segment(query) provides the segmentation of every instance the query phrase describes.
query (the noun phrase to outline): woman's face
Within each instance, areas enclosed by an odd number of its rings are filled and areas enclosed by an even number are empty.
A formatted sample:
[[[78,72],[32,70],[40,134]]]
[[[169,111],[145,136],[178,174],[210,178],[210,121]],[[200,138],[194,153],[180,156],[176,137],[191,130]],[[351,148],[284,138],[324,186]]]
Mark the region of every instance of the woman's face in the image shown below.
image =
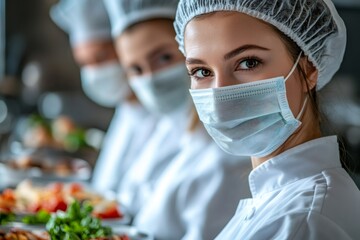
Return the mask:
[[[271,26],[257,19],[244,14],[232,12],[218,12],[214,14],[209,14],[193,20],[189,22],[185,30],[185,41],[186,63],[191,79],[191,88],[195,89],[214,88],[245,83],[282,76],[286,77],[295,63],[291,57],[284,43]],[[304,99],[304,92],[297,70],[286,80],[287,96],[290,106],[295,116],[299,113]]]
[[[121,63],[126,73],[129,78],[153,73],[159,70],[163,69],[180,62],[184,62],[184,57],[178,49],[177,43],[175,40],[175,32],[173,28],[172,21],[168,20],[151,20],[135,25],[121,35],[116,41],[116,47],[117,51],[121,56]]]
[[[105,40],[103,41],[92,41],[75,45],[73,48],[73,54],[76,61],[80,66],[93,66],[105,63],[111,61],[118,61],[118,57],[116,53],[115,47],[112,40]]]

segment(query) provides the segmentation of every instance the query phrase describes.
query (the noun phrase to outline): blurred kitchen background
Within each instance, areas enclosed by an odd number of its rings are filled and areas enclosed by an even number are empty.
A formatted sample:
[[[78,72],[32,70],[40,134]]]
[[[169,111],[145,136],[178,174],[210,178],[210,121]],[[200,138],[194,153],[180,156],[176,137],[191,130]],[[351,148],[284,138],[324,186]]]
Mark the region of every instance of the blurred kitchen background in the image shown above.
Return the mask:
[[[12,148],[16,148],[16,145],[11,145],[8,141],[13,141],[16,134],[22,135],[21,120],[30,116],[50,120],[56,119],[63,115],[68,116],[80,129],[92,129],[93,134],[87,135],[90,144],[96,151],[101,145],[101,135],[107,128],[115,109],[99,107],[85,96],[81,89],[79,67],[75,64],[72,54],[67,35],[54,24],[49,17],[49,9],[57,0],[0,0],[0,142],[3,153]],[[327,113],[326,130],[334,132],[340,136],[346,149],[344,153],[348,166],[354,174],[354,178],[360,187],[360,177],[354,172],[360,172],[360,110],[360,61],[358,61],[360,54],[360,0],[336,0],[336,5],[347,26],[348,34],[348,45],[344,61],[340,70],[333,81],[321,92],[323,100],[329,103],[323,110]],[[96,154],[90,157],[96,159]]]

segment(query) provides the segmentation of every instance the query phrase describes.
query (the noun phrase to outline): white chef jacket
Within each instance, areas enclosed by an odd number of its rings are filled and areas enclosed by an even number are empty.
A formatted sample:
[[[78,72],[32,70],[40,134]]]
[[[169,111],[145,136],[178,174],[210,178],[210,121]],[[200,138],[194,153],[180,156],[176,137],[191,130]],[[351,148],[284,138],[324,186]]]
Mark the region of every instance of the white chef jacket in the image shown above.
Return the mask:
[[[139,103],[135,103],[123,102],[116,110],[113,118],[108,129],[98,158],[94,170],[92,181],[92,185],[96,190],[104,192],[109,191],[117,191],[118,185],[125,173],[133,163],[140,151],[149,139],[156,126],[157,120],[154,116],[150,115]]]
[[[253,198],[240,201],[236,214],[216,239],[220,240],[249,239],[302,239],[331,240],[360,239],[360,195],[359,190],[345,170],[341,166],[336,135],[310,141],[295,147],[265,162],[253,170],[249,176],[250,189]]]
[[[156,179],[161,175],[163,171],[168,165],[176,154],[180,151],[180,142],[179,140],[186,130],[188,123],[188,119],[190,108],[190,103],[188,103],[171,113],[160,118],[151,137],[132,166],[126,173],[117,191],[118,198],[121,204],[125,206],[129,214],[133,216],[136,215],[138,210],[151,194]]]
[[[202,240],[213,239],[221,230],[232,217],[240,198],[246,198],[250,196],[250,191],[248,185],[248,175],[252,168],[250,158],[238,157],[231,156],[222,151],[210,137],[203,127],[198,127],[195,132],[187,132],[182,141],[182,150],[173,160],[162,176],[159,178],[152,195],[139,211],[134,220],[134,224],[138,229],[151,234],[158,240],[177,240],[181,239],[185,240]]]

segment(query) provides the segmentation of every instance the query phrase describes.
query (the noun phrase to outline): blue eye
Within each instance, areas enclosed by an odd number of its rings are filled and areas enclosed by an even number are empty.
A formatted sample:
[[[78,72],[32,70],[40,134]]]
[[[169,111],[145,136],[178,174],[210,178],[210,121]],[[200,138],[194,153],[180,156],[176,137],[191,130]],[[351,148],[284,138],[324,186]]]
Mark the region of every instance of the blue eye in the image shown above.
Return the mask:
[[[239,65],[240,69],[245,70],[250,70],[256,67],[260,64],[260,61],[257,60],[252,58],[248,58],[250,59],[247,59],[243,61],[241,61]]]

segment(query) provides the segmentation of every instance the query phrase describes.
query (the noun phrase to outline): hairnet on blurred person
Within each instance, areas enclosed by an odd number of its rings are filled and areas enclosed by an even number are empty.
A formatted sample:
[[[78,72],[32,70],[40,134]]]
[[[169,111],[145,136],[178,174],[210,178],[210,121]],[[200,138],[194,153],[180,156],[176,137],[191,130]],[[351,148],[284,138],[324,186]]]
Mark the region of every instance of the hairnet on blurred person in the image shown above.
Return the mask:
[[[112,42],[110,21],[105,8],[101,0],[60,0],[60,2],[51,8],[50,15],[54,22],[66,32],[68,33],[73,50],[74,55],[81,68],[81,77],[83,90],[89,98],[100,105],[107,107],[114,107],[119,104],[129,95],[129,88],[126,82],[123,71],[118,61]]]
[[[68,33],[73,52],[74,57],[81,69],[81,77],[82,87],[86,95],[92,100],[100,105],[107,107],[116,107],[115,112],[107,131],[101,150],[94,169],[91,183],[94,188],[99,191],[116,191],[121,180],[130,165],[134,163],[137,156],[150,137],[155,126],[156,118],[150,115],[139,103],[134,95],[131,91],[119,62],[112,38],[110,21],[105,7],[102,0],[61,0],[51,8],[50,14],[55,23]]]

